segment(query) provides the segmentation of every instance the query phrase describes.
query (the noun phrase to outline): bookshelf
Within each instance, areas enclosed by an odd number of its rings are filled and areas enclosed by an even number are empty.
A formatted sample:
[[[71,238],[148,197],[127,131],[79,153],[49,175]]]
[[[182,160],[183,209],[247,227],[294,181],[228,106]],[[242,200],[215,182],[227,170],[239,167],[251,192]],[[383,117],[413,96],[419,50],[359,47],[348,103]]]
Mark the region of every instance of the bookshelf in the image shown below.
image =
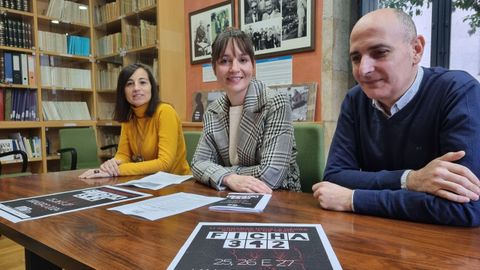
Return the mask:
[[[18,132],[27,139],[40,138],[41,157],[29,157],[29,171],[36,173],[58,170],[58,130],[63,128],[94,127],[97,135],[97,145],[102,146],[116,141],[120,132],[120,124],[111,119],[115,101],[117,76],[123,66],[133,63],[140,62],[150,66],[157,80],[162,101],[172,104],[177,110],[181,118],[185,118],[185,26],[183,1],[153,0],[31,0],[14,1],[0,1],[0,32],[0,96],[1,104],[0,109],[5,115],[6,95],[11,107],[14,103],[11,98],[21,96],[17,105],[29,113],[21,119],[0,118],[0,140],[9,138],[11,134]],[[21,67],[26,66],[26,80],[14,80],[5,81],[4,52],[15,57],[15,63],[19,62]],[[4,172],[15,172],[20,165],[20,160],[2,162]],[[99,157],[103,160],[112,156],[112,152],[99,150]]]

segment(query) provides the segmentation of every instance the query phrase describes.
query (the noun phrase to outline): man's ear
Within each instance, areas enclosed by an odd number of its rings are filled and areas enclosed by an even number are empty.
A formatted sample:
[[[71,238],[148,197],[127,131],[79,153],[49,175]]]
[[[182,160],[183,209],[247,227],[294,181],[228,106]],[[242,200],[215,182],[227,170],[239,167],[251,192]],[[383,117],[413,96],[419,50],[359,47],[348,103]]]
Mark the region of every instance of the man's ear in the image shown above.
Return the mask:
[[[422,35],[418,35],[413,41],[412,43],[413,55],[413,60],[414,64],[418,64],[420,62],[423,55],[424,50],[425,46],[425,39]]]

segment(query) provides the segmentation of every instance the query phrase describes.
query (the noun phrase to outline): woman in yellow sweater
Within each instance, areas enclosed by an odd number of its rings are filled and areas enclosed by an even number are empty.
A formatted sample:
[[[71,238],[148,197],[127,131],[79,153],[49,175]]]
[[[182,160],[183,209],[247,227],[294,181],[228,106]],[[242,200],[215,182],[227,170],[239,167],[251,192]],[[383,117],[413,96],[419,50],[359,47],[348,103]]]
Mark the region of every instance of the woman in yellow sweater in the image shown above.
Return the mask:
[[[190,169],[186,159],[186,148],[180,120],[176,112],[171,105],[160,102],[156,84],[153,75],[146,66],[139,64],[133,64],[126,67],[120,72],[117,85],[117,96],[114,119],[121,122],[121,132],[118,150],[114,158],[106,161],[97,169],[91,169],[79,176],[83,178],[91,178],[116,176],[149,174],[161,171],[182,175],[190,174]]]

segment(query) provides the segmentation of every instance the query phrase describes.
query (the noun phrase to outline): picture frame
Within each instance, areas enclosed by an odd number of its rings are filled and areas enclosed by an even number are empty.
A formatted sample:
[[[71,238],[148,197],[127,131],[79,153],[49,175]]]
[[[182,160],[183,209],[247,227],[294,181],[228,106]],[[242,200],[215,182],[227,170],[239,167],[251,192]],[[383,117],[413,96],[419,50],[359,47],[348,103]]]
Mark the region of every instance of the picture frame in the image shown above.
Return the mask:
[[[192,99],[192,110],[191,121],[194,122],[202,122],[203,120],[203,115],[204,113],[207,109],[210,104],[220,97],[225,94],[225,91],[221,90],[209,90],[207,91],[197,91],[193,92]]]
[[[233,26],[234,20],[234,6],[232,1],[226,1],[189,13],[190,59],[192,64],[207,62],[211,59],[211,45],[217,34],[223,31],[228,27]]]
[[[288,96],[290,100],[290,104],[292,109],[291,116],[291,120],[297,122],[305,122],[303,121],[311,122],[315,121],[315,116],[317,93],[317,85],[316,81],[311,83],[290,84],[276,85],[272,85],[268,87],[275,90],[285,92]]]
[[[315,0],[239,0],[239,19],[240,29],[251,35],[255,51],[255,55],[260,58],[305,51],[314,50],[315,46]]]

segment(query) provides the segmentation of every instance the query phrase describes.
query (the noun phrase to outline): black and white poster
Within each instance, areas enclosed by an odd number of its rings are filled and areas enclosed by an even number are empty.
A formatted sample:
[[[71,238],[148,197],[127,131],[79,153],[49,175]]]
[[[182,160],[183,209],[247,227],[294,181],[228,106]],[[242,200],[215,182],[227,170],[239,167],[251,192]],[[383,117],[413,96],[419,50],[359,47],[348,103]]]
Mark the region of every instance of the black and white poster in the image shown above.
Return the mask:
[[[272,270],[276,269],[297,270],[342,269],[340,264],[320,224],[280,224],[258,223],[207,223],[201,222],[196,227],[168,268],[169,270],[180,269],[198,270],[203,269],[229,270],[252,269]]]
[[[110,186],[97,187],[70,191],[19,199],[8,201],[0,202],[0,216],[12,222],[18,222],[71,212],[89,208],[117,203],[145,197],[152,196],[151,194],[143,193],[121,188]]]

